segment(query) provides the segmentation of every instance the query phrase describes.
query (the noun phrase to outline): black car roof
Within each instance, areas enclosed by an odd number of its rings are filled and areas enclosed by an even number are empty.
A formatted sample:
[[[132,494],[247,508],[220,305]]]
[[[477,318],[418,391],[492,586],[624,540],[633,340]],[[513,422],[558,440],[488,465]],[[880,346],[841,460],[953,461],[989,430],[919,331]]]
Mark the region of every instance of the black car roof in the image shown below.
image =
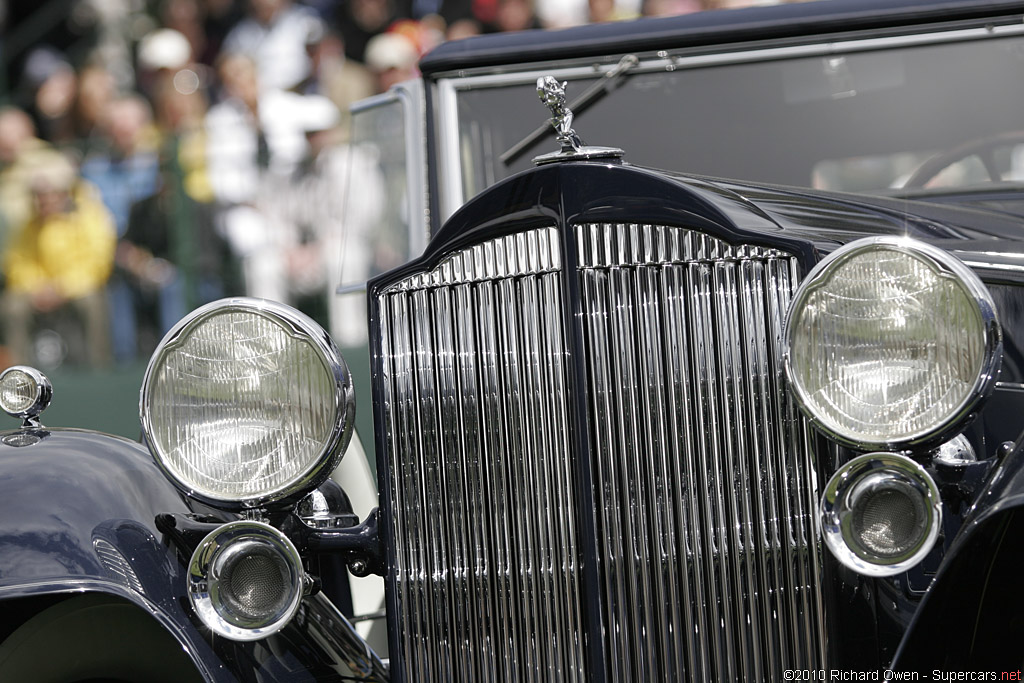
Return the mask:
[[[814,2],[700,12],[665,18],[643,18],[629,21],[595,24],[553,31],[527,31],[479,36],[443,44],[422,59],[420,66],[423,75],[462,69],[613,54],[750,42],[795,40],[813,35],[861,32],[882,32],[892,29],[906,30],[908,26],[963,22],[1003,17],[1005,21],[1020,21],[1024,6],[1020,0],[963,0],[944,2],[933,0],[818,0]]]

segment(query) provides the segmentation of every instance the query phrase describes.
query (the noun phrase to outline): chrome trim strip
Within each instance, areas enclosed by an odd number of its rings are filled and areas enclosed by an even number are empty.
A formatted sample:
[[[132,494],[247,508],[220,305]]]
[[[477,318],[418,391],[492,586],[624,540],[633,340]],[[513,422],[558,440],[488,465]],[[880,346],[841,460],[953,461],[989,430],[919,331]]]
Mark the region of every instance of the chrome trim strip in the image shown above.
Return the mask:
[[[1019,265],[1007,263],[1000,263],[973,261],[963,261],[964,264],[972,268],[995,271],[1020,272],[1024,272],[1024,264]]]
[[[367,289],[366,281],[361,283],[346,285],[340,285],[336,288],[335,293],[337,295],[342,295],[354,293],[365,293]]]
[[[438,207],[441,222],[446,221],[464,202],[463,180],[461,162],[459,154],[459,126],[457,102],[458,89],[452,79],[443,79],[434,84],[438,115],[435,118],[436,133],[438,141],[436,160],[438,183]]]
[[[399,96],[395,90],[390,90],[386,92],[374,95],[368,97],[350,104],[349,109],[350,113],[360,113],[367,110],[393,103],[399,100]]]
[[[395,87],[407,103],[407,114],[405,121],[408,189],[410,257],[418,256],[425,250],[430,234],[428,175],[426,141],[426,107],[423,81],[418,79],[399,84]]]
[[[692,54],[697,48],[689,48],[685,56],[670,56],[668,50],[651,51],[641,56],[641,63],[630,70],[631,74],[659,71],[795,58],[845,54],[870,50],[929,45],[942,43],[1024,35],[1024,25],[1016,24],[1003,25],[876,38],[856,39],[801,45],[722,52],[711,54]],[[456,90],[534,83],[539,76],[550,74],[556,78],[569,80],[604,74],[616,68],[616,62],[622,55],[616,54],[607,56],[609,63],[596,65],[596,57],[554,62],[537,62],[520,65],[521,70],[494,73],[492,67],[436,73],[437,82],[454,81]],[[574,62],[586,66],[564,66]]]
[[[311,638],[327,653],[341,654],[350,671],[348,674],[359,680],[386,683],[390,680],[390,674],[387,666],[359,634],[353,625],[322,592],[304,599],[295,620],[306,625]]]

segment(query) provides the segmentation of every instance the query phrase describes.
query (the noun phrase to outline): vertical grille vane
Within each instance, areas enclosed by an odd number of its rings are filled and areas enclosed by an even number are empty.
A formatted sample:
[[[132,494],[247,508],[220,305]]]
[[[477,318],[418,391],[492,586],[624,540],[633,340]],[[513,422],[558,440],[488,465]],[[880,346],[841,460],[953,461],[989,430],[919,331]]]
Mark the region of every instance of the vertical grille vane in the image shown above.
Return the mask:
[[[406,680],[587,681],[581,577],[581,551],[596,542],[605,601],[604,634],[611,680],[767,680],[783,668],[821,666],[824,655],[818,548],[810,513],[815,494],[806,428],[784,395],[779,358],[782,318],[796,282],[796,260],[780,251],[733,246],[685,229],[634,225],[588,225],[575,228],[584,348],[573,350],[561,307],[564,278],[558,231],[545,227],[457,251],[438,267],[392,285],[379,296],[386,457],[389,463],[402,661],[396,661]],[[586,360],[589,455],[572,453],[569,361],[577,353]],[[592,457],[597,505],[598,539],[579,537],[574,460]]]

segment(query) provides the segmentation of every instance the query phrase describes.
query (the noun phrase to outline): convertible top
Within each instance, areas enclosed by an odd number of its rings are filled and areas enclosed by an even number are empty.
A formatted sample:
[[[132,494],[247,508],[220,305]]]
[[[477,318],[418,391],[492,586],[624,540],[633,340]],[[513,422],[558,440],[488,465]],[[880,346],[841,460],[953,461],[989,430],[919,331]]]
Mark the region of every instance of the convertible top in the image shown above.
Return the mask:
[[[801,37],[829,34],[864,32],[881,35],[890,30],[906,31],[908,26],[966,22],[982,19],[991,24],[993,16],[1005,15],[1005,23],[1020,22],[1024,13],[1024,4],[1018,0],[964,0],[944,2],[933,0],[817,0],[819,1],[741,9],[708,11],[667,18],[643,18],[629,21],[595,24],[554,31],[537,30],[479,36],[443,44],[424,57],[419,67],[424,75],[510,63],[522,63],[668,49],[698,48],[719,45],[765,41],[800,41]]]

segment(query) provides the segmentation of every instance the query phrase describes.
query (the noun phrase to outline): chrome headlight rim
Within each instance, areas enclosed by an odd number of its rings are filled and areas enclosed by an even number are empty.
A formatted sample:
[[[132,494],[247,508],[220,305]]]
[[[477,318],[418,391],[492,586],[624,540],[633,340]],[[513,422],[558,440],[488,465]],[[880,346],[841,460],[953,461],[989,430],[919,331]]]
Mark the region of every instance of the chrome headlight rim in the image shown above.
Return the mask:
[[[783,364],[788,384],[801,410],[812,426],[835,442],[862,451],[893,451],[925,449],[943,443],[961,432],[973,416],[981,403],[990,396],[995,386],[1002,355],[1002,335],[991,294],[977,275],[957,258],[943,249],[910,237],[886,235],[859,239],[841,246],[826,256],[810,271],[794,294],[783,331]],[[811,407],[814,402],[796,376],[792,362],[792,336],[794,313],[802,308],[810,295],[827,281],[824,277],[840,261],[865,252],[886,249],[904,253],[924,260],[942,277],[956,280],[975,301],[981,318],[984,341],[984,357],[973,386],[959,406],[939,423],[900,438],[880,440],[863,439],[852,436],[815,413]]]
[[[177,323],[165,336],[152,355],[146,370],[140,392],[140,418],[144,440],[161,472],[188,497],[219,509],[235,512],[246,510],[288,506],[295,503],[326,480],[340,462],[350,441],[354,427],[355,394],[347,364],[326,332],[314,321],[304,314],[286,305],[274,301],[249,297],[231,297],[212,302],[196,309]],[[198,490],[182,479],[165,463],[166,455],[152,437],[151,394],[155,373],[165,355],[184,342],[187,333],[209,318],[233,311],[262,315],[281,325],[294,337],[310,342],[334,379],[336,418],[330,437],[326,440],[312,466],[289,484],[265,495],[236,498],[217,497]]]
[[[904,455],[884,452],[875,452],[861,455],[852,459],[840,468],[828,482],[822,494],[819,509],[822,536],[830,550],[841,564],[865,576],[886,577],[902,573],[917,565],[933,548],[940,532],[942,520],[942,505],[940,493],[934,480],[919,463]],[[892,473],[906,485],[915,489],[923,501],[928,527],[923,537],[911,547],[910,552],[887,558],[871,554],[847,541],[852,514],[846,505],[848,496],[856,486],[872,475]]]
[[[232,640],[245,642],[263,639],[279,631],[289,623],[298,611],[304,594],[304,575],[300,554],[290,539],[279,530],[263,522],[248,520],[238,520],[220,526],[205,537],[193,553],[188,565],[187,578],[187,591],[190,603],[202,622],[217,634]],[[247,626],[234,623],[217,609],[218,601],[210,584],[218,579],[210,575],[217,572],[217,562],[233,552],[244,552],[246,547],[234,548],[243,544],[266,547],[279,554],[289,570],[289,586],[291,594],[285,606],[270,620],[260,625]]]

